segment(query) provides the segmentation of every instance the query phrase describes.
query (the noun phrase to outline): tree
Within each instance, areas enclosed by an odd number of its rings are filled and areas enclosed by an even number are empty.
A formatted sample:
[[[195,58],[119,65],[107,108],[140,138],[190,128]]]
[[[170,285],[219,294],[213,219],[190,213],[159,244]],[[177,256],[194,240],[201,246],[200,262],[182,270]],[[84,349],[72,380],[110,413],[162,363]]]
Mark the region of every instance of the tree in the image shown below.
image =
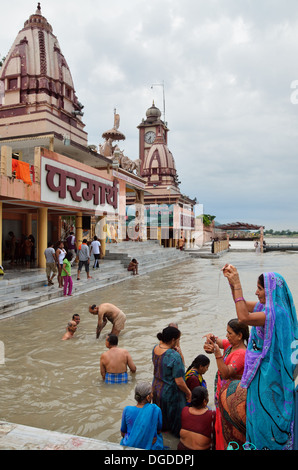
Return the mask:
[[[199,217],[202,218],[203,222],[203,223],[206,227],[210,226],[212,222],[212,221],[217,217],[209,214],[203,214]]]
[[[1,60],[0,58],[0,66],[1,68],[6,58],[4,55]]]

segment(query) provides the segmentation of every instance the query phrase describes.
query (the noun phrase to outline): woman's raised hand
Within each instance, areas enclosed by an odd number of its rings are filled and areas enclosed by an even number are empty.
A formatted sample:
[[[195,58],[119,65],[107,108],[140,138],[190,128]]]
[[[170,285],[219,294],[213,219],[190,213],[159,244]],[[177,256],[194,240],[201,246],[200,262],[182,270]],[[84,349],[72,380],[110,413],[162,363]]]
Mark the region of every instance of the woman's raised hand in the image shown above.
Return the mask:
[[[240,284],[240,280],[239,275],[237,270],[233,265],[227,264],[222,268],[222,270],[224,275],[228,280],[231,286],[231,287],[235,287],[235,285]]]

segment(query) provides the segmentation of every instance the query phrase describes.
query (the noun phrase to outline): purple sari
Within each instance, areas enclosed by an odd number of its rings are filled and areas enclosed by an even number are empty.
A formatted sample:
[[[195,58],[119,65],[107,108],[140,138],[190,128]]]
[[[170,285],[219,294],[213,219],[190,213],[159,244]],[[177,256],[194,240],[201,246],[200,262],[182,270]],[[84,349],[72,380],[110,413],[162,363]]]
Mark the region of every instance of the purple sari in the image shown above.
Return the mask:
[[[245,362],[245,367],[241,382],[242,387],[247,388],[246,423],[246,440],[255,445],[257,449],[283,450],[293,448],[294,400],[295,383],[293,376],[296,364],[293,353],[293,348],[298,337],[297,320],[296,312],[291,293],[283,277],[276,273],[264,273],[264,281],[266,304],[256,304],[255,311],[264,311],[266,317],[264,327],[252,327]]]

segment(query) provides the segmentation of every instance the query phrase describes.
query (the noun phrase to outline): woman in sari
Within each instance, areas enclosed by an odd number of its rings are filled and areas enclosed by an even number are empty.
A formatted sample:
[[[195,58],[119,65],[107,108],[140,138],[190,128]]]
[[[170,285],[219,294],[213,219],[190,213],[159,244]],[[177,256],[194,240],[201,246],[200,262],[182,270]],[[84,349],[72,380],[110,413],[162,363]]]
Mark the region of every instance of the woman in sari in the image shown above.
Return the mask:
[[[202,354],[196,356],[187,370],[185,376],[185,380],[186,384],[191,391],[196,387],[201,386],[207,388],[207,384],[203,377],[203,376],[207,371],[209,367],[210,359],[206,356]]]
[[[180,354],[174,349],[178,343],[181,333],[176,327],[168,327],[156,336],[161,342],[153,348],[152,358],[154,369],[154,376],[152,385],[153,391],[153,402],[159,406],[162,410],[163,428],[164,431],[169,431],[178,438],[181,426],[181,412],[187,401],[191,402],[191,393],[186,384],[184,379],[185,371],[184,365]]]
[[[244,299],[239,275],[235,266],[227,265],[223,268],[224,275],[230,283],[239,321],[252,326],[245,362],[245,367],[241,383],[242,388],[247,390],[246,423],[246,440],[258,449],[281,450],[293,448],[293,433],[295,404],[294,399],[295,385],[294,378],[295,360],[293,360],[293,347],[296,343],[298,336],[297,317],[292,295],[283,277],[279,274],[272,272],[262,274],[258,279],[256,292],[259,302],[249,302]]]
[[[216,434],[216,450],[225,450],[231,441],[237,442],[239,444],[244,444],[245,440],[245,405],[246,393],[238,393],[239,389],[237,387],[244,370],[246,346],[249,336],[249,328],[237,319],[233,319],[228,322],[227,329],[227,339],[221,339],[211,334],[207,335],[207,339],[204,348],[207,353],[214,353],[216,359],[218,370],[215,381],[215,394],[216,416],[215,430]],[[234,407],[235,402],[237,402],[237,408]]]
[[[133,447],[149,450],[160,450],[164,449],[163,442],[163,438],[161,433],[162,423],[162,414],[160,408],[156,405],[151,403],[152,399],[152,389],[151,384],[144,382],[136,384],[135,391],[135,398],[137,402],[137,406],[126,406],[123,411],[121,426],[121,431],[122,439],[120,444],[124,446]]]

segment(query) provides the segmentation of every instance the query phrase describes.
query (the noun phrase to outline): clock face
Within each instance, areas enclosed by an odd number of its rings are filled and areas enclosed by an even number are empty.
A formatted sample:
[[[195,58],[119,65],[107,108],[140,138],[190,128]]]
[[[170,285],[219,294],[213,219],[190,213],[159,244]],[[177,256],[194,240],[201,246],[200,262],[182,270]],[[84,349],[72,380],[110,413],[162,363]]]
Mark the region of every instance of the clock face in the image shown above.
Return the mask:
[[[145,139],[146,143],[152,144],[154,141],[156,136],[154,132],[153,131],[149,131],[145,133]]]

